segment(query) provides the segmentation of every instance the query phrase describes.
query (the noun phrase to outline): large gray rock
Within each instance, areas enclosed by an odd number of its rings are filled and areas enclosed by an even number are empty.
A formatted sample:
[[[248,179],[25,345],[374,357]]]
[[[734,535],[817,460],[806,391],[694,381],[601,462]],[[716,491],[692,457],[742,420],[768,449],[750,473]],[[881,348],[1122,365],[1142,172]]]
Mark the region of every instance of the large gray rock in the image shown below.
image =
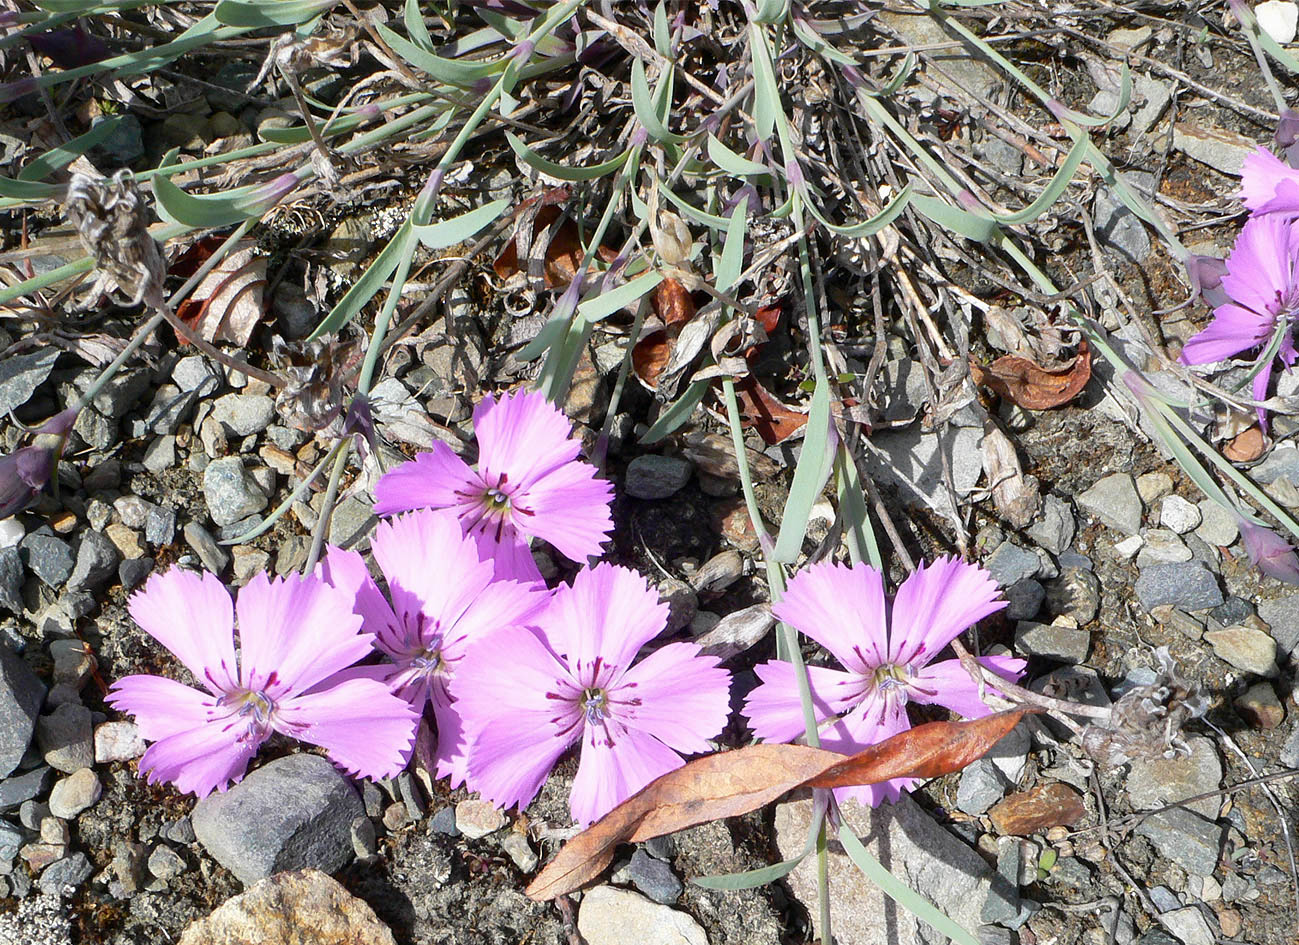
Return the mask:
[[[688,460],[672,456],[646,455],[632,459],[625,473],[624,488],[627,494],[639,499],[654,500],[663,499],[673,495],[686,485],[693,472],[693,466]]]
[[[1272,636],[1276,641],[1279,649],[1286,653],[1292,653],[1299,644],[1299,594],[1293,594],[1288,596],[1270,600],[1258,601],[1257,606],[1258,615],[1269,626]]]
[[[65,703],[56,707],[50,714],[40,717],[36,724],[36,740],[46,763],[61,772],[71,773],[94,764],[93,734],[92,714],[89,709],[77,703]]]
[[[897,804],[870,809],[851,801],[842,806],[845,821],[867,849],[898,879],[930,900],[962,928],[978,928],[995,874],[977,853],[939,825],[905,794]],[[926,945],[940,941],[910,913],[900,908],[861,873],[835,841],[830,851],[831,921],[838,945]],[[775,815],[776,840],[781,860],[798,856],[806,846],[812,806],[811,799],[777,804]],[[786,879],[793,893],[808,907],[814,921],[818,921],[816,857],[806,857]]]
[[[1132,476],[1126,473],[1115,473],[1098,481],[1089,489],[1077,497],[1078,504],[1099,519],[1102,523],[1127,535],[1138,534],[1141,525],[1143,506]]]
[[[45,697],[46,689],[27,663],[5,646],[0,644],[0,777],[6,777],[15,769],[31,742],[39,710]]]
[[[1198,562],[1185,562],[1150,565],[1142,570],[1135,584],[1136,593],[1143,607],[1148,611],[1160,605],[1172,605],[1186,611],[1208,609],[1220,605],[1225,599],[1214,575]]]
[[[68,580],[68,587],[75,590],[96,590],[116,574],[122,555],[110,539],[96,531],[88,530],[84,534],[78,549],[74,570]]]
[[[224,793],[213,794],[197,802],[192,817],[193,831],[210,855],[247,885],[280,871],[311,868],[333,873],[352,859],[351,824],[356,817],[364,816],[364,805],[350,783],[327,759],[302,752],[275,760],[255,771]]]
[[[218,526],[230,525],[265,509],[269,501],[267,495],[245,467],[241,457],[235,456],[214,460],[205,468],[203,476],[203,491],[210,515]]]
[[[1160,853],[1194,875],[1211,876],[1216,868],[1223,837],[1224,828],[1184,808],[1172,808],[1150,816],[1137,826],[1137,833],[1150,839]]]
[[[227,435],[246,436],[263,431],[275,417],[274,401],[270,396],[232,393],[223,396],[214,401],[212,415],[225,429]]]
[[[1194,737],[1186,740],[1190,755],[1178,753],[1174,758],[1135,758],[1131,764],[1126,786],[1132,806],[1138,810],[1150,810],[1194,796],[1217,791],[1220,787],[1223,771],[1221,761],[1212,740],[1202,737]],[[1220,802],[1218,797],[1212,796],[1186,804],[1188,808],[1210,818],[1216,817]]]

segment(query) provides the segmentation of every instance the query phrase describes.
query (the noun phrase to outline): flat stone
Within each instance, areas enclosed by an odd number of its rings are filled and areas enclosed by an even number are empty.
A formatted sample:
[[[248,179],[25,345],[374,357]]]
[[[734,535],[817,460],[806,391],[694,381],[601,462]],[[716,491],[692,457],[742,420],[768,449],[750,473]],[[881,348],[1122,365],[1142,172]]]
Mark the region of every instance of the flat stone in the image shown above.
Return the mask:
[[[1150,839],[1160,853],[1193,875],[1208,876],[1213,873],[1217,865],[1224,832],[1223,828],[1195,812],[1182,807],[1175,807],[1147,817],[1136,828],[1137,833]]]
[[[1213,945],[1217,940],[1201,910],[1193,905],[1163,913],[1157,918],[1183,945]]]
[[[1114,544],[1111,549],[1115,558],[1121,561],[1125,561],[1131,559],[1140,549],[1144,544],[1144,538],[1139,535],[1133,535]]]
[[[1235,516],[1229,511],[1213,500],[1206,499],[1199,502],[1197,506],[1201,516],[1201,522],[1195,529],[1196,536],[1211,546],[1228,547],[1238,538],[1239,532]]]
[[[1090,634],[1086,631],[1022,620],[1017,626],[1015,636],[1015,651],[1028,655],[1043,657],[1070,664],[1076,664],[1084,661],[1090,648]]]
[[[157,506],[150,506],[145,523],[145,540],[156,546],[170,544],[175,535],[176,527],[176,516],[174,510]]]
[[[873,856],[910,888],[918,891],[963,928],[976,928],[993,880],[993,871],[973,849],[942,827],[911,798],[903,794],[898,803],[871,809],[850,800],[842,806],[844,821]],[[829,856],[831,922],[838,945],[927,945],[938,940],[920,921],[894,903],[859,871],[837,843],[831,842]],[[811,799],[778,803],[774,821],[779,858],[790,859],[804,852],[812,810]],[[791,891],[806,907],[818,926],[816,858],[807,856],[785,879]],[[818,927],[815,936],[825,935]]]
[[[146,555],[139,531],[131,528],[121,523],[112,523],[105,528],[105,535],[112,543],[117,550],[121,558],[129,560],[137,559]]]
[[[218,526],[230,525],[265,509],[269,503],[268,496],[244,465],[242,458],[237,456],[212,460],[203,471],[203,490],[209,513]]]
[[[983,565],[1001,587],[1009,587],[1020,581],[1036,577],[1042,563],[1036,554],[1007,541],[998,546],[986,560]]]
[[[186,542],[195,551],[206,570],[219,574],[224,570],[230,559],[230,555],[203,526],[195,522],[188,522],[183,531]]]
[[[166,844],[158,844],[150,854],[147,863],[148,870],[155,877],[165,882],[183,873],[188,868],[183,858]]]
[[[50,811],[53,816],[65,819],[72,819],[96,803],[102,793],[102,786],[91,768],[85,767],[57,781],[51,792],[49,801]]]
[[[361,800],[346,778],[326,758],[304,753],[279,758],[257,769],[225,793],[213,793],[196,804],[192,816],[193,831],[210,855],[247,885],[278,871],[309,868],[332,872],[352,860],[351,822],[365,813]]]
[[[1097,188],[1093,209],[1096,235],[1101,242],[1116,250],[1130,262],[1141,263],[1149,255],[1151,248],[1150,239],[1144,224],[1120,199],[1110,188],[1101,186]],[[1102,90],[1091,100],[1090,107],[1093,112],[1111,115],[1119,103],[1117,92]],[[1124,115],[1115,121],[1124,120]]]
[[[1160,506],[1160,525],[1179,535],[1184,534],[1196,528],[1201,524],[1202,516],[1199,507],[1180,496],[1170,495],[1164,499]]]
[[[25,605],[22,592],[26,577],[25,570],[19,550],[15,547],[0,548],[0,606],[8,610],[16,616],[20,616],[24,613]]]
[[[998,841],[997,876],[991,887],[990,894],[981,913],[983,922],[1009,924],[1019,915],[1021,906],[1019,880],[1022,862],[1022,842],[1015,838],[1003,837]]]
[[[259,433],[266,429],[275,418],[274,400],[267,395],[231,393],[216,399],[213,404],[211,416],[224,427],[227,434],[242,437]]]
[[[1004,595],[1008,603],[1004,613],[1006,618],[1012,620],[1026,620],[1034,617],[1040,612],[1047,595],[1045,588],[1036,580],[1026,579],[1017,582],[1004,590]]]
[[[1257,601],[1258,616],[1267,624],[1273,638],[1282,652],[1291,655],[1299,645],[1299,594],[1292,594],[1284,597],[1268,600]]]
[[[61,587],[67,582],[73,571],[76,559],[69,545],[45,529],[41,529],[26,536],[19,545],[28,569],[48,586],[56,589]]]
[[[142,463],[147,470],[155,475],[160,475],[176,464],[176,437],[172,435],[164,435],[152,440],[146,448],[143,458]]]
[[[1135,810],[1151,810],[1197,795],[1216,791],[1221,787],[1222,766],[1216,750],[1211,740],[1199,736],[1186,739],[1191,755],[1179,754],[1172,758],[1140,758],[1132,760],[1126,783],[1129,800]],[[1186,805],[1189,809],[1209,818],[1216,818],[1221,799],[1212,796]]]
[[[1076,525],[1070,504],[1066,500],[1049,493],[1044,499],[1039,518],[1025,529],[1025,533],[1035,542],[1053,555],[1060,555],[1071,545],[1076,531]]]
[[[635,498],[647,500],[665,499],[675,494],[686,485],[693,473],[693,464],[682,458],[674,456],[644,455],[635,458],[629,463],[625,474],[624,489],[627,494]]]
[[[642,849],[636,849],[628,866],[628,873],[633,884],[644,894],[655,902],[669,905],[676,902],[683,892],[683,885],[668,863],[652,857]]]
[[[1156,471],[1143,474],[1136,479],[1136,488],[1144,504],[1152,505],[1172,492],[1174,484],[1170,474],[1160,471]]]
[[[117,573],[118,564],[122,559],[122,555],[112,541],[104,535],[95,531],[85,531],[77,551],[75,567],[67,582],[69,589],[79,590],[96,591]]]
[[[503,828],[507,822],[504,813],[489,802],[480,799],[472,798],[458,803],[455,808],[455,827],[463,834],[471,839],[479,839]]]
[[[1151,528],[1143,535],[1145,541],[1136,558],[1136,564],[1140,569],[1156,564],[1178,563],[1191,560],[1193,556],[1190,549],[1174,531],[1162,528]]]
[[[1195,160],[1221,173],[1237,176],[1241,174],[1245,158],[1257,150],[1257,144],[1253,139],[1229,130],[1210,125],[1203,125],[1180,121],[1173,126],[1173,147]]]
[[[654,902],[637,892],[610,886],[597,886],[584,894],[578,913],[578,931],[587,945],[626,945],[633,942],[639,945],[709,945],[705,930],[688,914]]]
[[[56,707],[51,713],[38,718],[35,728],[36,741],[47,764],[59,771],[69,773],[88,767],[94,763],[92,716],[90,710],[79,704],[66,703]]]
[[[1187,611],[1207,609],[1223,603],[1224,597],[1215,576],[1199,562],[1187,561],[1179,563],[1150,565],[1142,570],[1135,584],[1135,591],[1143,607],[1148,611],[1157,606],[1168,604]]]
[[[5,645],[0,644],[0,777],[6,777],[16,768],[31,742],[39,710],[47,690],[27,663]]]
[[[396,945],[391,931],[378,918],[366,902],[352,895],[339,883],[321,871],[305,869],[300,871],[282,872],[258,882],[243,893],[228,900],[206,917],[192,922],[180,936],[179,945],[346,945]]]
[[[124,590],[129,591],[137,587],[146,580],[153,570],[155,563],[154,559],[148,556],[140,558],[123,560],[118,569],[118,580]]]
[[[1024,836],[1035,833],[1041,833],[1054,826],[1073,826],[1086,815],[1086,807],[1082,796],[1070,786],[1057,782],[1010,795],[993,807],[988,813],[996,830],[1003,835]]]
[[[1271,684],[1263,681],[1255,684],[1233,701],[1239,714],[1253,727],[1268,730],[1277,728],[1284,721],[1285,711]]]
[[[7,357],[0,364],[0,415],[6,415],[26,403],[37,389],[49,376],[60,353],[58,348],[52,346],[32,353]]]
[[[991,760],[985,757],[977,759],[962,771],[958,785],[956,805],[959,810],[972,816],[981,815],[1005,795],[1010,783]]]
[[[110,721],[99,724],[94,730],[94,763],[99,764],[130,761],[140,757],[147,747],[136,724],[128,721]]]
[[[880,431],[871,437],[871,445],[878,451],[866,454],[864,474],[896,486],[907,503],[918,503],[950,517],[954,513],[944,480],[941,450],[950,457],[954,489],[958,497],[967,495],[974,490],[982,473],[982,422],[977,426],[952,425],[937,433],[923,431],[918,424],[902,429]]]
[[[1077,497],[1078,504],[1096,517],[1104,524],[1127,535],[1136,535],[1141,527],[1142,503],[1132,476],[1126,473],[1115,473],[1101,479],[1089,489]]]
[[[1251,627],[1239,626],[1205,632],[1203,639],[1213,647],[1215,655],[1238,669],[1258,675],[1266,676],[1275,672],[1277,649],[1276,641],[1265,632]]]
[[[173,370],[172,379],[183,391],[198,391],[203,397],[214,392],[221,386],[221,371],[203,355],[192,355],[180,359]]]
[[[58,896],[70,895],[91,876],[93,869],[84,853],[77,852],[53,862],[42,871],[38,884],[41,891],[47,895]]]
[[[42,765],[37,768],[19,775],[8,777],[0,782],[0,810],[10,810],[44,793],[53,772],[49,766]]]

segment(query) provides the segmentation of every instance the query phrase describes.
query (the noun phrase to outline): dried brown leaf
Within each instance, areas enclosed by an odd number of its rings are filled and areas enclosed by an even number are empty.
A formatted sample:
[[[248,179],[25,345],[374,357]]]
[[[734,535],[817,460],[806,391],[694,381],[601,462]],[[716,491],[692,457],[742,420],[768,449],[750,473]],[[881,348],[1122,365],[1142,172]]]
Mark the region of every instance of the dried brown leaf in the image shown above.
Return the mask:
[[[991,419],[984,423],[984,436],[981,445],[984,471],[998,512],[1014,529],[1022,529],[1030,524],[1040,508],[1040,492],[1038,480],[1031,475],[1025,476],[1014,446],[1004,432]]]
[[[189,297],[177,308],[177,315],[208,342],[227,341],[242,348],[248,344],[257,325],[265,313],[264,294],[266,285],[267,257],[255,254],[255,245],[250,239],[240,242],[200,283]]]
[[[1009,355],[998,358],[988,368],[971,359],[971,372],[976,383],[990,389],[1026,409],[1038,410],[1049,409],[1067,403],[1081,393],[1091,376],[1091,355],[1085,339],[1079,342],[1078,355],[1070,365],[1059,369],[1045,369],[1025,358]]]
[[[567,843],[527,888],[527,895],[535,901],[549,900],[577,889],[595,879],[609,864],[619,844],[646,840],[706,822],[749,813],[800,787],[834,787],[869,784],[900,777],[930,778],[958,770],[984,754],[1019,722],[1027,710],[1017,709],[966,722],[937,722],[914,727],[850,757],[808,746],[760,744],[700,758],[658,778]]]

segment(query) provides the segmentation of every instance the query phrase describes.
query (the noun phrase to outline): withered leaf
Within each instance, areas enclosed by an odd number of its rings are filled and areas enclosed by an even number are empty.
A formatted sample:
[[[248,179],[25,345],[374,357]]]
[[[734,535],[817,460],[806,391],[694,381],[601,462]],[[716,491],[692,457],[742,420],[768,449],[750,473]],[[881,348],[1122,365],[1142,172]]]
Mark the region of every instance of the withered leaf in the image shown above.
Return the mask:
[[[1085,339],[1079,341],[1078,354],[1071,364],[1062,368],[1048,370],[1025,358],[1009,355],[998,358],[990,366],[986,367],[971,359],[971,372],[976,383],[1008,398],[1025,409],[1044,410],[1065,404],[1082,392],[1091,376],[1091,355]]]
[[[807,422],[807,416],[788,408],[773,396],[757,379],[751,375],[738,381],[735,386],[741,414],[745,425],[753,427],[767,444],[772,445],[781,443],[800,432]]]
[[[683,326],[693,319],[696,309],[691,293],[680,281],[673,278],[665,278],[651,293],[652,312],[665,327],[646,334],[635,343],[632,354],[632,364],[637,378],[650,390],[657,390],[662,373],[673,358],[678,334]]]
[[[871,784],[898,777],[930,778],[958,770],[980,757],[1015,726],[1029,709],[1016,709],[965,722],[934,722],[900,733],[853,756],[797,745],[759,744],[699,758],[656,779],[567,843],[526,889],[527,895],[535,901],[549,900],[572,891],[594,880],[611,862],[618,844],[642,841],[700,824],[753,811],[798,788]]]
[[[990,418],[984,423],[984,436],[981,446],[984,470],[997,510],[1010,525],[1017,529],[1025,528],[1032,522],[1040,507],[1040,487],[1036,477],[1024,474],[1014,446],[1004,432]]]
[[[514,238],[508,242],[494,263],[494,270],[500,278],[507,279],[522,272],[542,277],[547,288],[564,288],[572,282],[583,257],[583,248],[579,228],[573,219],[567,218],[555,225],[561,214],[560,204],[569,199],[567,188],[555,188],[525,202],[518,216]],[[617,257],[617,250],[602,244],[596,251],[600,259],[611,264]],[[543,234],[549,238],[543,243],[534,243]],[[534,263],[539,271],[533,272]]]
[[[177,315],[201,337],[209,342],[226,341],[241,347],[248,344],[257,325],[265,313],[264,293],[267,282],[267,257],[255,254],[255,244],[250,240],[241,240],[234,248],[199,284],[177,309]]]

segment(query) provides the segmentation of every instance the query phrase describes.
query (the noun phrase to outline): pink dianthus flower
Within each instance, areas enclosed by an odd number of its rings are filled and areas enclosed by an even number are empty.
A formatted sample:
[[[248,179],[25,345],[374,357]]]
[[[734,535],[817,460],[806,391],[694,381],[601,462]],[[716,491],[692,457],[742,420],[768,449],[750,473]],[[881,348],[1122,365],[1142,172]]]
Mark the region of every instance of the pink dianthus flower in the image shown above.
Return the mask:
[[[322,561],[319,574],[354,601],[353,610],[363,619],[362,630],[374,635],[374,646],[392,662],[344,670],[342,678],[360,675],[378,679],[420,711],[428,701],[432,706],[437,729],[436,774],[457,787],[464,781],[464,758],[459,713],[448,686],[470,643],[504,627],[523,626],[548,600],[548,592],[532,583],[495,579],[493,562],[482,558],[476,541],[462,534],[454,515],[422,509],[379,524],[370,545],[388,585],[388,597],[380,590],[359,554],[332,547]]]
[[[578,459],[581,444],[570,436],[570,420],[539,392],[516,392],[498,399],[488,396],[474,410],[474,427],[480,449],[477,469],[471,468],[442,442],[384,475],[375,486],[375,514],[384,515],[422,508],[449,509],[458,517],[464,533],[474,536],[490,557],[501,559],[509,567],[508,576],[537,572],[527,544],[532,536],[545,540],[570,559],[580,562],[600,553],[613,524],[609,508],[613,485],[597,477],[597,468]]]
[[[933,663],[933,658],[964,630],[1007,605],[997,598],[998,587],[985,570],[953,558],[941,558],[907,577],[890,603],[886,600],[881,573],[868,565],[816,564],[793,577],[782,600],[772,606],[773,614],[822,645],[846,668],[807,667],[821,747],[848,755],[910,728],[906,707],[909,702],[940,705],[970,719],[992,712],[981,700],[978,686],[956,659]],[[772,660],[755,668],[762,683],[748,695],[743,712],[755,734],[770,742],[789,742],[806,732],[794,664]],[[885,799],[895,801],[915,780],[897,779],[880,784],[835,790],[839,799],[852,798],[875,807]],[[1026,663],[1013,657],[982,657],[979,662],[1008,678],[1017,678]]]
[[[208,691],[204,692],[159,675],[131,675],[115,682],[107,700],[114,708],[134,715],[143,736],[153,742],[140,759],[139,768],[150,782],[171,781],[179,790],[203,797],[241,779],[260,746],[275,732],[324,748],[332,761],[359,776],[381,778],[397,774],[408,757],[418,717],[410,705],[373,679],[355,678],[326,687],[317,685],[372,652],[371,636],[361,633],[361,618],[352,613],[351,601],[315,576],[271,581],[259,573],[239,592],[237,606],[216,576],[175,569],[153,576],[128,602],[134,621],[172,652]],[[239,658],[235,657],[235,614],[238,618]]]
[[[573,744],[581,742],[581,758],[569,798],[574,821],[586,826],[661,775],[684,764],[682,754],[705,752],[728,721],[730,675],[693,643],[670,643],[634,664],[638,650],[665,630],[669,610],[641,575],[619,566],[603,564],[578,572],[571,586],[561,586],[536,620],[535,632],[519,627],[498,631],[469,648],[452,682],[468,745],[468,786],[502,808],[529,803],[558,759]]]

